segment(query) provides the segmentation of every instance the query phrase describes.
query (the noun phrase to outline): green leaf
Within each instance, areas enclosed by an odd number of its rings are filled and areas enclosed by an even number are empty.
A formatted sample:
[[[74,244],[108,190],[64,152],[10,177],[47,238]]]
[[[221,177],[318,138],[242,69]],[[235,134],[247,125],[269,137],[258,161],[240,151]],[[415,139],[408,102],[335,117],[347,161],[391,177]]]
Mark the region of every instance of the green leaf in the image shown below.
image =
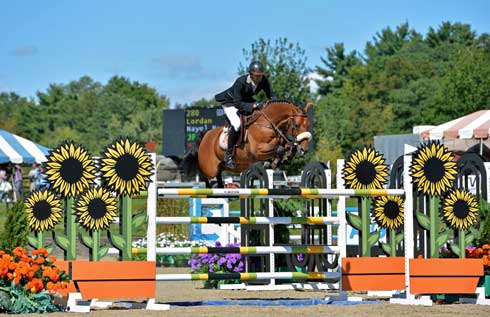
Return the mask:
[[[434,247],[438,248],[443,245],[443,244],[447,242],[449,234],[449,232],[447,231],[440,233],[439,234],[436,239],[436,246]]]
[[[47,252],[50,254],[52,254],[53,249],[53,245],[50,245],[46,247]]]
[[[93,246],[93,238],[87,233],[80,233],[80,235],[82,242],[85,246],[89,247],[89,248]]]
[[[386,243],[381,243],[381,246],[383,250],[386,254],[391,255],[391,245]]]
[[[109,247],[105,246],[104,246],[100,248],[98,254],[100,259],[101,258],[103,257],[106,256],[109,251]]]
[[[369,234],[368,243],[369,246],[373,246],[374,245],[378,242],[380,235],[380,231],[376,231],[373,233]]]
[[[465,236],[465,245],[473,245],[473,240],[474,242],[475,237],[474,235],[470,233]]]
[[[68,251],[69,245],[70,243],[68,238],[64,235],[59,233],[54,233],[54,237],[57,245],[62,249],[66,251],[67,249]]]
[[[403,242],[404,236],[404,234],[402,233],[400,233],[396,235],[395,238],[395,244],[399,244],[402,240]]]
[[[358,230],[361,230],[361,223],[362,225],[361,217],[352,213],[347,213],[347,220],[350,225],[354,228]]]
[[[29,244],[33,247],[37,249],[38,245],[37,247],[38,242],[36,237],[32,235],[28,235],[27,237],[28,241]]]
[[[422,213],[420,212],[416,212],[416,217],[419,224],[426,230],[430,230],[430,218]]]
[[[108,235],[111,242],[114,246],[116,248],[119,250],[121,250],[124,248],[126,243],[122,235],[116,234],[114,234],[109,231],[108,230]]]
[[[133,229],[135,229],[137,228],[147,221],[147,214],[144,212],[138,214],[133,216],[132,221],[132,225]]]
[[[450,246],[449,246],[452,252],[459,257],[460,253],[460,249],[458,245],[456,244],[450,244]]]
[[[470,227],[469,232],[470,230],[470,235],[471,233],[474,237],[476,239],[480,238],[481,232],[475,228],[474,227]]]

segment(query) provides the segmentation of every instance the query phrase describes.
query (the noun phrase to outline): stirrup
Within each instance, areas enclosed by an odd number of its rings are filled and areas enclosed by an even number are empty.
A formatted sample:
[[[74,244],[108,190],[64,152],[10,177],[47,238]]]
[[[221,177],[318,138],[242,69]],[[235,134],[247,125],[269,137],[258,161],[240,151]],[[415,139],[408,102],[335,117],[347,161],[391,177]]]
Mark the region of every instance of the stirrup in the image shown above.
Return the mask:
[[[232,156],[230,155],[225,154],[224,161],[225,167],[232,169],[236,168],[236,165],[234,161]]]

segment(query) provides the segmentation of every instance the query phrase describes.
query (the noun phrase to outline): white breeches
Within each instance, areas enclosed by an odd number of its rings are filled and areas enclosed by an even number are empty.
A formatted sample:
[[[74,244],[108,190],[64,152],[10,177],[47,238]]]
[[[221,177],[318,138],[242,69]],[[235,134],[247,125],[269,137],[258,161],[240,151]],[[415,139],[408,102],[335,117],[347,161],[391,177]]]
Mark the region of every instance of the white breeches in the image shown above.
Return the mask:
[[[225,113],[225,114],[229,120],[235,131],[239,131],[241,123],[240,118],[238,114],[238,110],[236,107],[232,106],[224,107],[223,105],[223,109]]]

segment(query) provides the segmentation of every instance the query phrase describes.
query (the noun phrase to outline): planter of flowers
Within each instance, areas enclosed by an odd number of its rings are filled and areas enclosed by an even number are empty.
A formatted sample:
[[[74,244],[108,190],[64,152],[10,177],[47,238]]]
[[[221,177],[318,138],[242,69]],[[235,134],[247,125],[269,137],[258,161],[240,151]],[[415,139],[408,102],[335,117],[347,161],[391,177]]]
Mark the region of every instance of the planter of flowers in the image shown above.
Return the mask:
[[[18,247],[11,252],[0,251],[0,312],[17,314],[22,313],[43,313],[60,311],[63,309],[56,305],[54,301],[55,293],[67,287],[68,283],[68,278],[67,273],[56,266],[56,258],[49,255],[46,249],[33,250],[30,256],[24,248]]]

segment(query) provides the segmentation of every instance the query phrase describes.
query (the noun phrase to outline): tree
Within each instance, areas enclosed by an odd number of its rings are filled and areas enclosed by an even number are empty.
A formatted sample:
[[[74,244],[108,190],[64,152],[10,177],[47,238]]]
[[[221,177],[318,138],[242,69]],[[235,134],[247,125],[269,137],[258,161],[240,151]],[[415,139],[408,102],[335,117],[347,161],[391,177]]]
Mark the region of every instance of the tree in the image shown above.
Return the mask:
[[[115,138],[121,135],[130,137],[145,144],[149,139],[162,140],[162,111],[168,107],[168,99],[146,84],[131,81],[127,78],[118,76],[112,77],[105,86],[93,80],[86,76],[64,85],[52,84],[46,92],[38,92],[38,97],[40,101],[40,109],[45,112],[46,124],[46,129],[42,135],[40,142],[52,147],[56,146],[65,139],[71,139],[84,145],[94,154],[98,153]]]
[[[426,37],[426,41],[430,47],[434,47],[446,45],[453,45],[455,44],[463,46],[469,46],[474,44],[476,37],[476,33],[471,30],[471,26],[467,24],[457,23],[452,23],[446,21],[441,24],[437,30],[430,27]]]
[[[381,57],[391,56],[396,54],[405,44],[417,39],[421,39],[421,35],[414,30],[409,27],[408,23],[404,23],[396,27],[396,29],[394,32],[390,27],[384,28],[381,32],[377,32],[373,38],[373,42],[367,42],[365,50],[366,60],[367,61]]]
[[[247,67],[252,60],[257,60],[263,63],[266,68],[267,75],[270,80],[273,90],[278,98],[288,100],[296,104],[305,104],[309,97],[309,82],[308,75],[310,70],[306,65],[307,58],[304,51],[298,43],[294,44],[289,42],[286,38],[279,38],[274,41],[261,39],[251,44],[250,49],[243,49],[243,53],[245,61],[239,65],[238,74],[245,74],[247,71]],[[265,96],[259,96],[258,101],[265,101]]]
[[[177,110],[178,109],[183,108],[207,108],[212,107],[219,106],[219,103],[215,102],[214,97],[209,99],[202,98],[196,101],[194,101],[189,104],[180,104],[176,105]]]
[[[326,48],[327,58],[321,57],[321,60],[325,67],[317,66],[315,71],[323,78],[315,81],[318,85],[318,94],[325,95],[332,93],[338,93],[342,87],[345,80],[348,76],[349,69],[357,65],[361,65],[361,60],[358,54],[355,50],[347,54],[346,54],[343,43],[337,43],[332,47]]]
[[[434,123],[440,123],[483,109],[488,109],[490,106],[490,75],[490,54],[486,53],[483,48],[475,47],[462,50],[454,57],[451,70],[442,78],[441,88],[438,92],[435,98],[433,107],[427,109],[425,114],[434,118]]]

